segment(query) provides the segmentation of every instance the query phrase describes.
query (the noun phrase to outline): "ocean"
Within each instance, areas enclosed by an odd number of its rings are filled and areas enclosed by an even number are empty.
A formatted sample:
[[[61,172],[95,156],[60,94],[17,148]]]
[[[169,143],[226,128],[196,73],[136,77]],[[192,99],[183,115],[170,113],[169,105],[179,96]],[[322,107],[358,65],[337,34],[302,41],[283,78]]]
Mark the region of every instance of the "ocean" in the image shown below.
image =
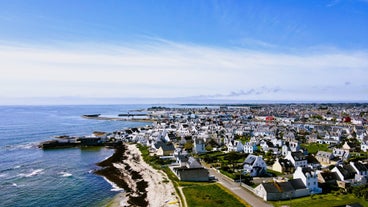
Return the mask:
[[[101,131],[110,132],[121,129],[143,126],[151,123],[96,120],[81,118],[82,114],[98,114],[114,116],[120,113],[126,113],[130,110],[147,108],[149,105],[106,105],[96,106],[90,105],[84,106],[79,105],[75,106],[0,106],[0,206],[105,206],[118,192],[114,187],[102,177],[94,174],[93,171],[99,168],[94,164],[112,155],[113,150],[102,147],[43,150],[38,148],[37,144],[58,135],[88,135],[95,131]]]

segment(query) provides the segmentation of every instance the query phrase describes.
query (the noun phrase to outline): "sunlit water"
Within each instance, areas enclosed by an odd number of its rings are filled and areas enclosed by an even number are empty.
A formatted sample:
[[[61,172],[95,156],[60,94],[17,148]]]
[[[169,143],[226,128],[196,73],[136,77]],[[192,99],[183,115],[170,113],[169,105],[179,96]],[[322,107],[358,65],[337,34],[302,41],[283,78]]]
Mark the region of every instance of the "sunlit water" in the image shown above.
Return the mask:
[[[44,151],[37,148],[37,144],[42,141],[48,140],[57,135],[88,135],[95,131],[103,131],[110,132],[124,128],[141,126],[146,123],[141,123],[84,119],[80,115],[99,113],[109,115],[116,115],[132,109],[148,108],[148,105],[113,105],[109,106],[0,106],[0,206],[104,206],[117,193],[105,179],[92,173],[98,167],[94,164],[112,155],[113,151],[102,147],[81,149],[77,148],[49,150]]]

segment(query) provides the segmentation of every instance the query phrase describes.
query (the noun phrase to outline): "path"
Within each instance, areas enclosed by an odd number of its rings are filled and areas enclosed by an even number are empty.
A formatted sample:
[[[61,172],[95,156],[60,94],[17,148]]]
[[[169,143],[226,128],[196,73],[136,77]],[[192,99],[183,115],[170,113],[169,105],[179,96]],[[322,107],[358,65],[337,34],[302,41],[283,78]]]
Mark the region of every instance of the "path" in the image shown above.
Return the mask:
[[[255,195],[242,187],[240,187],[239,183],[237,183],[233,181],[227,177],[217,172],[215,169],[211,168],[209,170],[211,174],[215,176],[218,180],[218,184],[219,183],[225,187],[238,196],[246,202],[252,206],[257,207],[272,207],[272,205],[265,202],[260,198]]]

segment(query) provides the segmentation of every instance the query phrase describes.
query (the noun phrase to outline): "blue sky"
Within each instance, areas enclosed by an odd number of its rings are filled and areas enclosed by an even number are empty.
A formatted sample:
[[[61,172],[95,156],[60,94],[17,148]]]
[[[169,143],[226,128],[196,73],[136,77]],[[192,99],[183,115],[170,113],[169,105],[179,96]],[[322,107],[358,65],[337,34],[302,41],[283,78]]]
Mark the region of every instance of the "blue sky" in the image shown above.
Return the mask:
[[[116,1],[81,0],[77,1],[65,0],[0,0],[0,92],[0,104],[18,103],[28,99],[46,103],[50,98],[67,103],[84,102],[92,103],[102,99],[108,102],[121,101],[126,99],[152,102],[156,100],[177,101],[214,101],[245,102],[250,100],[289,101],[368,101],[368,1],[363,0],[261,1]]]

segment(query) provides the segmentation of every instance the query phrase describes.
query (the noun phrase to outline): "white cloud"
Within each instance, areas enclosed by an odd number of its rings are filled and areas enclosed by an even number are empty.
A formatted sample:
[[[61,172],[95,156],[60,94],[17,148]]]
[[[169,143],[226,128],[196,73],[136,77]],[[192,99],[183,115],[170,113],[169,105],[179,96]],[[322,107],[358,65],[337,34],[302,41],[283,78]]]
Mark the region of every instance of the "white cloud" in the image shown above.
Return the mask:
[[[325,92],[318,90],[329,85],[337,90],[329,92],[328,97],[335,99],[353,98],[361,100],[368,95],[355,87],[366,87],[365,83],[368,76],[368,53],[363,51],[350,51],[328,50],[291,54],[282,53],[278,54],[235,48],[217,48],[198,45],[177,43],[164,40],[154,40],[132,45],[99,45],[94,43],[78,44],[67,44],[57,47],[25,46],[12,44],[0,46],[0,97],[51,97],[66,96],[95,97],[178,97],[223,94],[235,94],[237,98],[250,99],[319,99],[327,97]],[[262,93],[246,93],[251,90],[262,91]],[[271,89],[278,89],[277,94]],[[347,82],[352,83],[346,88]]]

